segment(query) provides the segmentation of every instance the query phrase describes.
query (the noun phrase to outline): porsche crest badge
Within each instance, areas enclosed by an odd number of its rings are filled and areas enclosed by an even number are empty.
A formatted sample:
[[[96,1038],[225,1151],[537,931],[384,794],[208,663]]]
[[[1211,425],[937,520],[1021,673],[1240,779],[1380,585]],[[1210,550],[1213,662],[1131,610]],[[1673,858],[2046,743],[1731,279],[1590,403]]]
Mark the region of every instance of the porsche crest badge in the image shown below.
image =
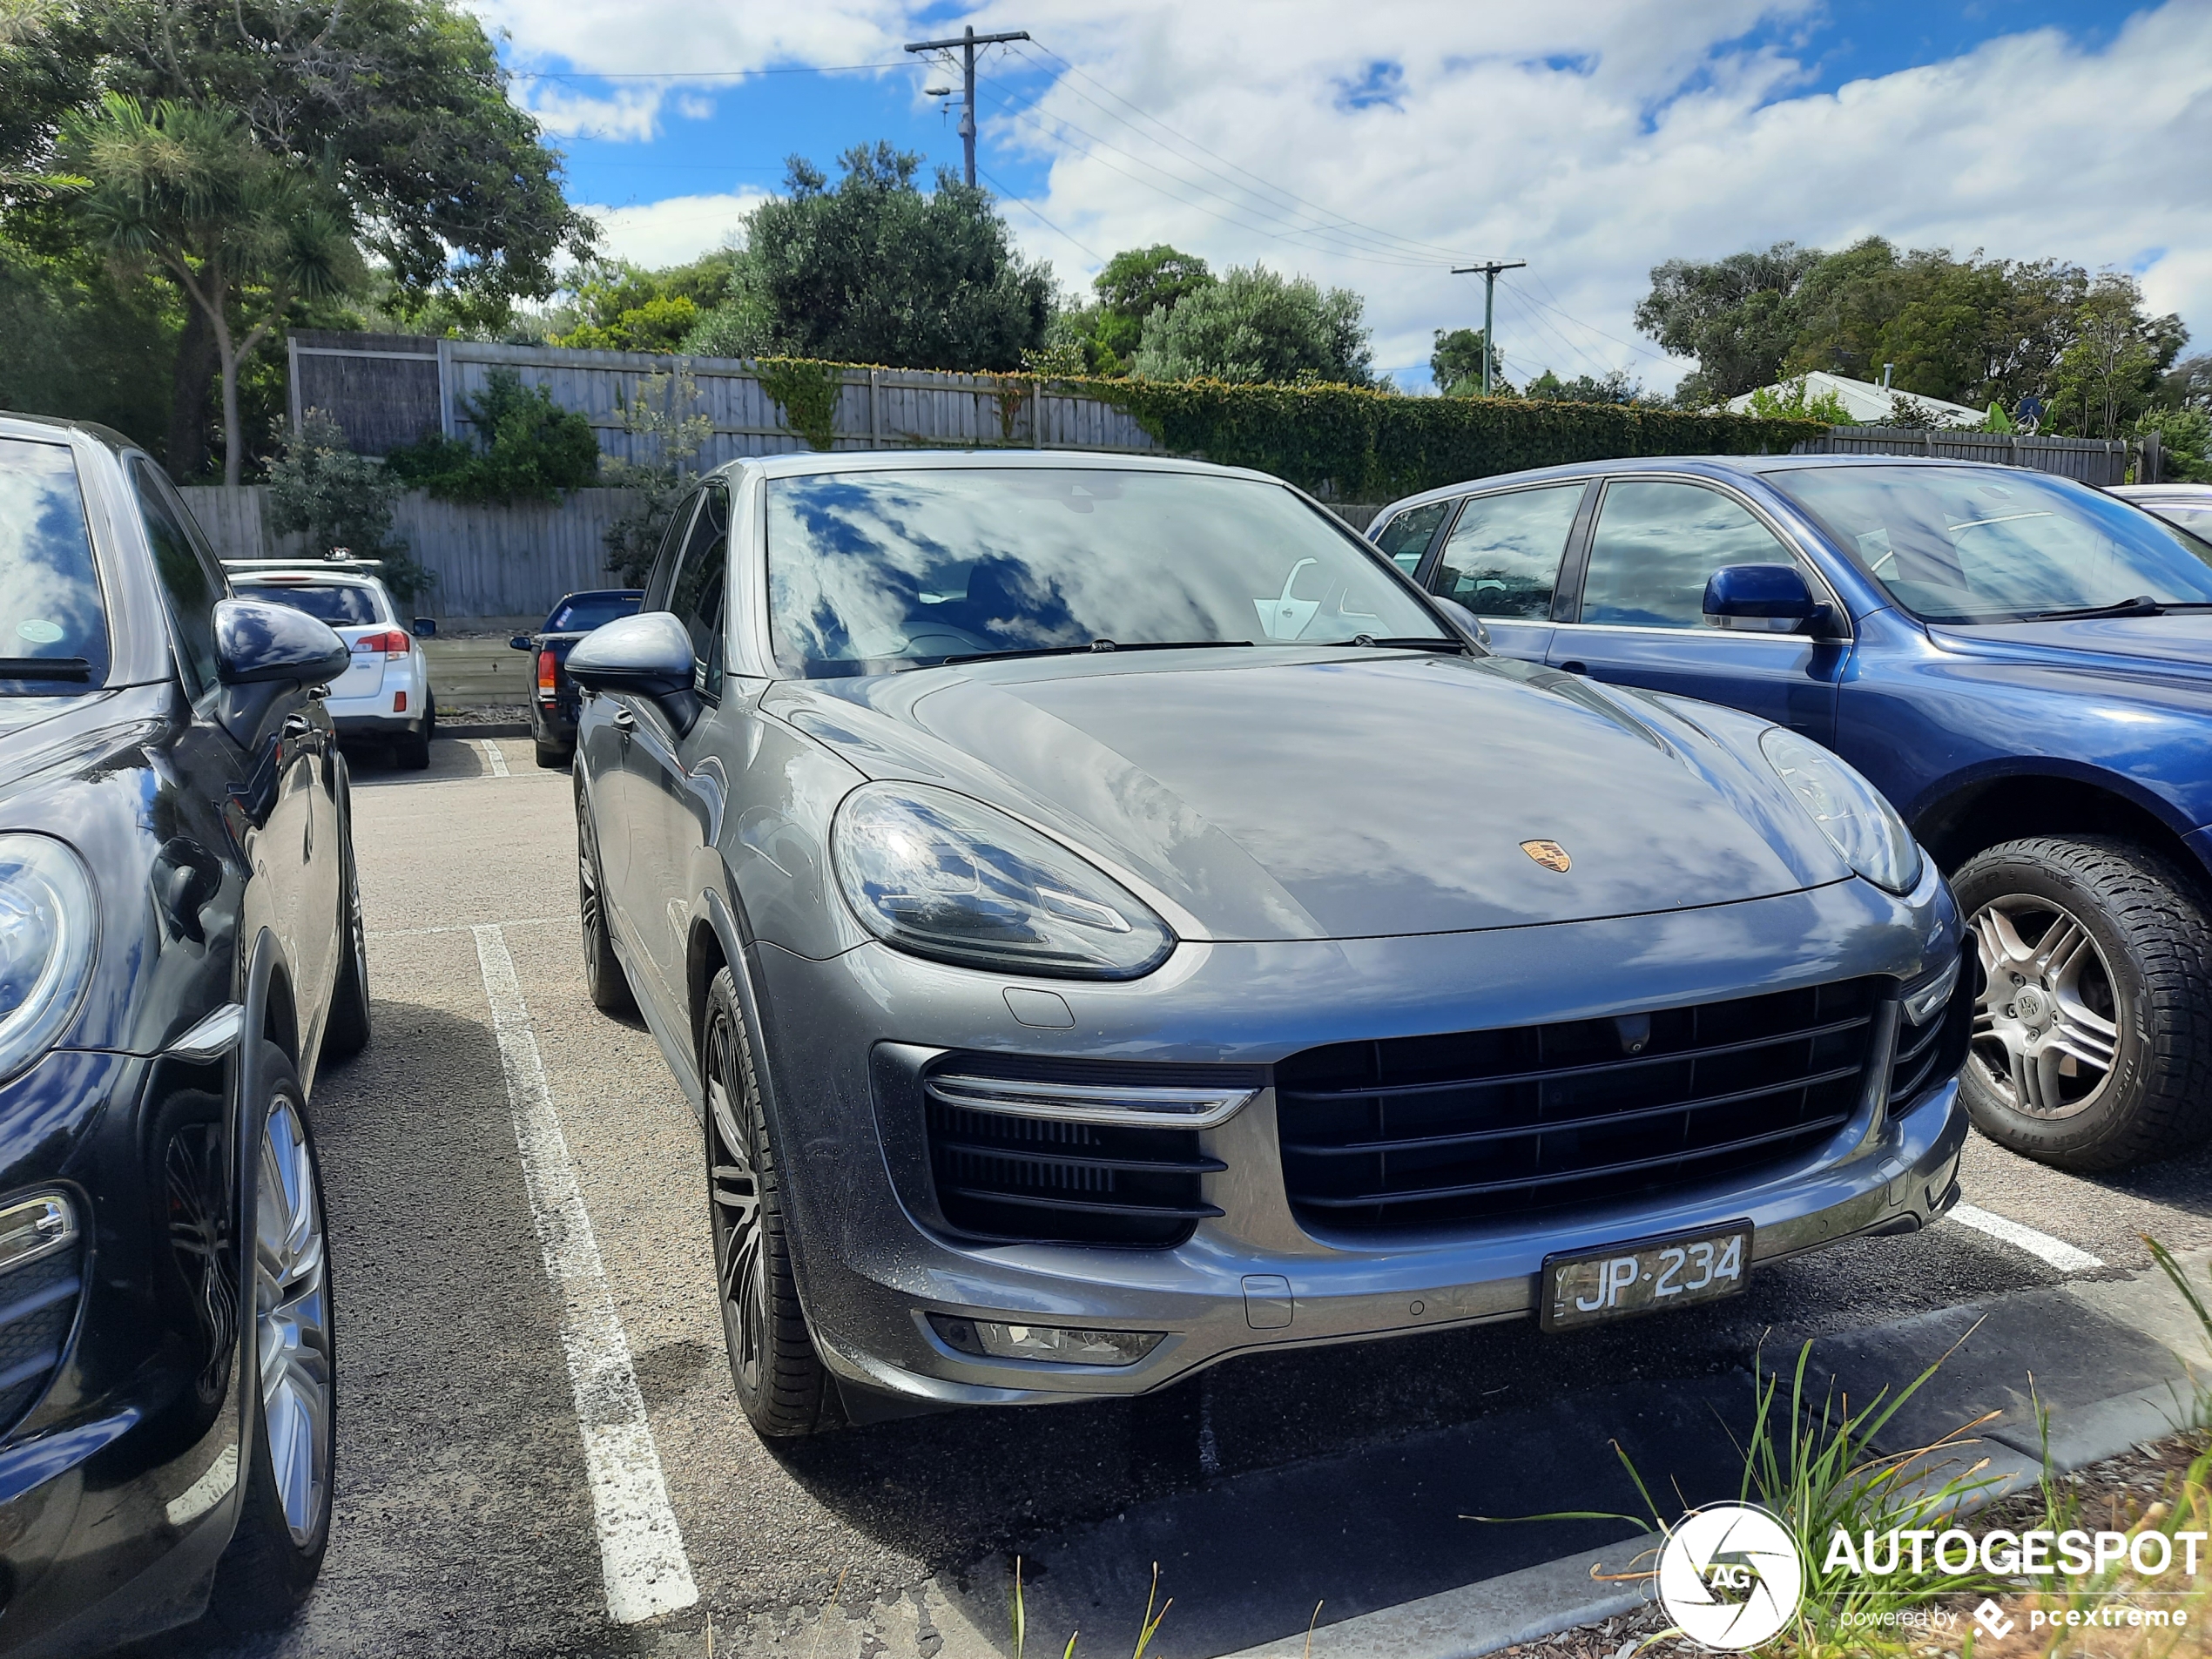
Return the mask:
[[[1534,861],[1547,868],[1558,873],[1567,873],[1571,867],[1571,859],[1567,851],[1557,841],[1548,840],[1530,840],[1520,843],[1521,849]]]

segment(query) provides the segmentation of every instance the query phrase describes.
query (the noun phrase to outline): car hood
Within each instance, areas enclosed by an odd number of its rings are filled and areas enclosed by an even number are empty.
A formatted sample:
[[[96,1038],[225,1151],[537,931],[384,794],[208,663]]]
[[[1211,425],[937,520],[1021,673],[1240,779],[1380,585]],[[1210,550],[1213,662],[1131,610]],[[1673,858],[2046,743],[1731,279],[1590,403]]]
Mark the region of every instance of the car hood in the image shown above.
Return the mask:
[[[1756,752],[1757,720],[1696,704],[1686,711],[1533,664],[1491,658],[1268,651],[1172,653],[1112,664],[1085,656],[778,685],[763,705],[873,778],[914,778],[972,794],[1048,826],[1105,865],[1140,878],[1214,939],[1339,938],[1449,932],[1640,914],[1766,897],[1849,876],[1848,869]],[[1563,873],[1538,864],[1521,844],[1556,840],[1572,860]]]
[[[2212,681],[2212,612],[2179,612],[2163,616],[2087,617],[1990,624],[1929,624],[1928,635],[1941,648],[1966,654],[2128,676],[2148,674]]]

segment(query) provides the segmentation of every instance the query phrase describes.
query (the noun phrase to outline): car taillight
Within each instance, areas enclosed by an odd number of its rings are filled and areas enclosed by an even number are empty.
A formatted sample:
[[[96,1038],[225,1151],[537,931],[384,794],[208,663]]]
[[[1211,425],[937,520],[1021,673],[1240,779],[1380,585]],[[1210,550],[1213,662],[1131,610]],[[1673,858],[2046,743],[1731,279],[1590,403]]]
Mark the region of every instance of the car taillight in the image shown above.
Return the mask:
[[[391,630],[371,634],[358,638],[351,648],[354,652],[369,653],[381,653],[388,659],[407,657],[410,648],[410,637],[403,631]]]
[[[556,697],[557,659],[555,651],[548,648],[540,650],[537,659],[537,689],[542,699],[551,700]]]

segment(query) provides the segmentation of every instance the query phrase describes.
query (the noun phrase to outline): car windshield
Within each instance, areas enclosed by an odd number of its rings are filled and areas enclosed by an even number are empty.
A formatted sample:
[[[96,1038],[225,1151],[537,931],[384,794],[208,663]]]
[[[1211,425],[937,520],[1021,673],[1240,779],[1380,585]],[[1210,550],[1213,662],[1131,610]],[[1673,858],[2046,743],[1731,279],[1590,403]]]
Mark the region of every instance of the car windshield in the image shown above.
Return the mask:
[[[386,620],[371,589],[353,585],[265,583],[238,584],[233,588],[238,597],[283,604],[306,613],[334,627],[370,625]]]
[[[2212,544],[2136,508],[2076,483],[2030,471],[1968,467],[1903,465],[1791,469],[1769,474],[1770,482],[1804,509],[1898,605],[1925,621],[1943,623],[2006,623],[2059,613],[2128,607],[2129,604],[2212,604]]]
[[[1369,551],[1281,485],[1227,476],[1133,470],[963,468],[821,474],[771,480],[767,493],[769,602],[777,652],[788,671],[815,676],[868,672],[962,658],[1090,646],[1105,640],[1123,647],[1221,642],[1260,644],[1447,637],[1421,604]]]
[[[0,437],[0,695],[44,695],[105,680],[109,654],[107,625],[74,458],[66,444]]]
[[[636,593],[617,594],[602,593],[572,597],[560,603],[548,618],[543,631],[547,632],[589,632],[611,621],[637,612],[643,595]]]

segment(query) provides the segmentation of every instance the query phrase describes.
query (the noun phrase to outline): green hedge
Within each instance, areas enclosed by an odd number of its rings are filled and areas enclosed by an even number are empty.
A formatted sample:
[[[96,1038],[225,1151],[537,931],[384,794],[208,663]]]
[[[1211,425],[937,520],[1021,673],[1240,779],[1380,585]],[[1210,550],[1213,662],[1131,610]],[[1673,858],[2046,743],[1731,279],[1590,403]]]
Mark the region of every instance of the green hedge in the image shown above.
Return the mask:
[[[1550,465],[1618,457],[1783,452],[1829,429],[1818,421],[1689,413],[1627,406],[1396,395],[1336,386],[1256,386],[1203,380],[1180,382],[1099,380],[1062,382],[1127,410],[1163,448],[1222,463],[1258,469],[1345,501],[1380,502],[1463,480]]]
[[[1830,429],[1824,421],[1541,401],[1406,396],[1332,385],[1254,385],[1206,380],[1180,381],[1051,377],[1011,374],[987,376],[997,384],[1001,428],[1013,447],[1022,407],[1043,389],[1093,396],[1128,413],[1168,451],[1265,471],[1343,502],[1379,502],[1459,481],[1555,464],[1637,456],[1782,453]],[[868,366],[770,357],[758,368],[786,426],[817,448],[827,448],[839,375]]]

